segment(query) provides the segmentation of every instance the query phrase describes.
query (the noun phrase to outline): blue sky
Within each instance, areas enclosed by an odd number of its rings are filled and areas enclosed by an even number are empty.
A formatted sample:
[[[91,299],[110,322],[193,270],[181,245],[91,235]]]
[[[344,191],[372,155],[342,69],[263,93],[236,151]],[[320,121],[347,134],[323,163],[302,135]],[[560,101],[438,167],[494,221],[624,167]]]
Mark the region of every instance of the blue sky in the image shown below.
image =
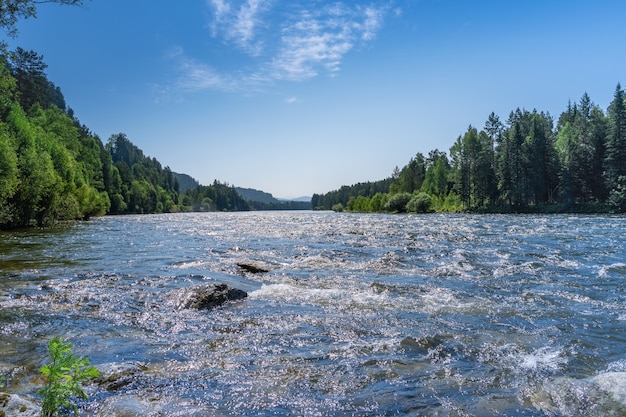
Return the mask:
[[[344,185],[387,178],[396,166],[403,167],[417,152],[446,151],[470,124],[480,128],[493,110],[503,121],[516,107],[550,112],[556,119],[570,100],[578,101],[585,91],[598,106],[606,110],[618,82],[626,84],[626,3],[622,0],[591,1],[421,0],[358,1],[204,0],[90,0],[82,8],[45,4],[39,7],[38,18],[19,23],[19,36],[9,44],[43,54],[49,79],[60,87],[77,117],[105,142],[113,134],[122,132],[147,155],[178,172],[187,173],[206,185],[216,179],[238,186],[260,189],[279,197],[294,197],[326,192]]]

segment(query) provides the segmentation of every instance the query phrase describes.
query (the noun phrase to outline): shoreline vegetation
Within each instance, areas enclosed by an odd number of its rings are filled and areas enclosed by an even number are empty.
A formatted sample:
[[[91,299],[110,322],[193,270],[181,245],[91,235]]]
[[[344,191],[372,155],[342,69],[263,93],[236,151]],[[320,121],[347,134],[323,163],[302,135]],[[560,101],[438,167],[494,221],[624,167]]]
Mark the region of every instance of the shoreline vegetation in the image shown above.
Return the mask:
[[[122,133],[111,135],[106,144],[75,117],[73,109],[67,106],[61,90],[47,79],[44,71],[46,66],[41,55],[19,48],[10,52],[0,47],[0,230],[34,226],[48,226],[72,220],[87,220],[92,217],[110,214],[137,214],[206,211],[230,211],[298,209],[310,209],[309,202],[275,201],[267,203],[245,200],[234,186],[216,180],[210,186],[201,185],[188,175],[175,173],[155,159],[147,156]]]
[[[618,82],[613,99],[605,113],[585,92],[578,103],[570,103],[556,120],[548,113],[517,109],[511,112],[504,123],[492,111],[481,131],[470,125],[465,133],[460,135],[447,153],[435,149],[426,156],[419,152],[400,170],[397,166],[389,178],[375,182],[360,183],[323,194],[312,195],[313,209],[356,212],[424,213],[429,212],[513,213],[626,213],[626,103],[623,89]]]

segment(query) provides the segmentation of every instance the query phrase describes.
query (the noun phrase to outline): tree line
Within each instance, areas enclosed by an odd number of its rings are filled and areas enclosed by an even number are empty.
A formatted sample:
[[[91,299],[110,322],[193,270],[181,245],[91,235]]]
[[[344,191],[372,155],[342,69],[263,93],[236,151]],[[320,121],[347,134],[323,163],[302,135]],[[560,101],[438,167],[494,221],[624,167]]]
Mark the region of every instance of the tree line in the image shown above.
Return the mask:
[[[61,89],[48,80],[43,56],[20,48],[9,52],[7,42],[0,41],[0,229],[37,225],[43,226],[66,220],[83,219],[108,214],[153,213],[199,210],[249,210],[249,206],[230,186],[216,182],[209,186],[196,185],[182,174],[175,175],[168,167],[164,167],[155,159],[147,156],[122,133],[112,135],[105,144],[75,117],[72,109],[67,106]],[[79,6],[83,4],[83,0],[5,0],[0,3],[0,27],[10,38],[16,38],[18,33],[16,25],[19,20],[37,17],[37,7],[44,3]],[[184,195],[179,192],[178,178],[184,178]]]
[[[61,89],[49,81],[45,73],[47,66],[39,54],[19,48],[10,52],[0,46],[0,229],[37,225],[44,226],[67,220],[82,219],[109,214],[135,214],[192,211],[223,211],[309,209],[309,203],[279,202],[268,204],[245,200],[234,187],[216,180],[211,185],[203,186],[187,175],[175,173],[155,159],[145,155],[124,133],[113,134],[105,143],[76,118],[72,109],[66,105]]]
[[[492,111],[481,130],[470,125],[465,133],[459,136],[447,153],[435,150],[425,156],[419,152],[403,169],[396,168],[390,178],[376,182],[345,186],[329,193],[312,195],[313,208],[367,212],[416,212],[439,211],[506,212],[626,212],[626,103],[622,87],[619,83],[606,113],[585,93],[578,102],[569,104],[556,121],[548,113],[515,109],[504,122]]]
[[[249,210],[250,206],[237,193],[234,187],[215,181],[213,185],[188,188],[182,195],[179,191],[178,176],[154,158],[148,157],[122,133],[112,135],[105,144],[75,117],[73,110],[66,105],[61,89],[49,81],[45,73],[46,66],[41,55],[18,48],[10,53],[1,47],[0,60],[0,229],[37,225],[44,226],[67,220],[82,219],[109,214],[153,213],[191,211]]]

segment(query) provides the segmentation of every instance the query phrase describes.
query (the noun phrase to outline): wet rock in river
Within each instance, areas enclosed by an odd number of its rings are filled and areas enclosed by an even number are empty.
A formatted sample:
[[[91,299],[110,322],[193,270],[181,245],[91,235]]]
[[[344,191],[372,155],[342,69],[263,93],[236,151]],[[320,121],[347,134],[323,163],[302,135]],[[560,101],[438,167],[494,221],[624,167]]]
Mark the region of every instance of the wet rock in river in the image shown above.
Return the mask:
[[[160,406],[157,401],[151,401],[130,395],[123,395],[106,399],[103,403],[103,406],[96,415],[98,417],[128,417],[160,415]]]
[[[248,263],[237,263],[236,265],[240,268],[246,272],[248,272],[254,274],[265,273],[269,272],[269,270],[260,266]]]
[[[403,348],[410,351],[415,351],[421,353],[427,353],[431,350],[439,347],[444,345],[444,340],[437,336],[425,336],[418,339],[409,336],[404,338],[400,343]]]
[[[41,410],[41,406],[32,400],[27,399],[15,394],[0,393],[0,416],[9,416],[32,417],[39,417]]]
[[[626,415],[626,372],[609,372],[585,379],[577,379],[562,377],[548,381],[541,386],[529,391],[527,398],[536,409],[552,414],[597,417],[622,417]]]
[[[148,369],[144,365],[130,363],[126,364],[111,363],[98,366],[98,370],[100,371],[100,375],[91,381],[107,391],[116,391],[132,383],[138,374]]]
[[[231,287],[225,284],[213,284],[211,285],[190,287],[177,290],[170,294],[170,302],[173,302],[177,309],[198,309],[202,310],[215,308],[229,301],[241,300],[247,297],[246,291]]]

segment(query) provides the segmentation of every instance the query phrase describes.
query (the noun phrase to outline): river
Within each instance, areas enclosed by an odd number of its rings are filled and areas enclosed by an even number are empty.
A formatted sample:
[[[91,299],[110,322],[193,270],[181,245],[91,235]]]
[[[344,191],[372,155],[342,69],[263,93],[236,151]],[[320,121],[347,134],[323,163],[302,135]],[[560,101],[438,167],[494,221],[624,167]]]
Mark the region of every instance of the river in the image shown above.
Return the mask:
[[[79,402],[81,416],[588,416],[626,416],[626,218],[621,216],[519,215],[376,215],[318,212],[247,212],[243,213],[204,213],[106,217],[57,228],[0,233],[0,365],[6,392],[36,397],[39,367],[46,361],[46,341],[57,333],[73,344],[75,352],[106,372],[118,371],[125,376],[117,386],[88,385],[89,400]],[[247,298],[209,311],[177,310],[171,299],[177,288],[222,282],[249,292]],[[270,272],[252,274],[236,266],[243,263],[262,267]]]

